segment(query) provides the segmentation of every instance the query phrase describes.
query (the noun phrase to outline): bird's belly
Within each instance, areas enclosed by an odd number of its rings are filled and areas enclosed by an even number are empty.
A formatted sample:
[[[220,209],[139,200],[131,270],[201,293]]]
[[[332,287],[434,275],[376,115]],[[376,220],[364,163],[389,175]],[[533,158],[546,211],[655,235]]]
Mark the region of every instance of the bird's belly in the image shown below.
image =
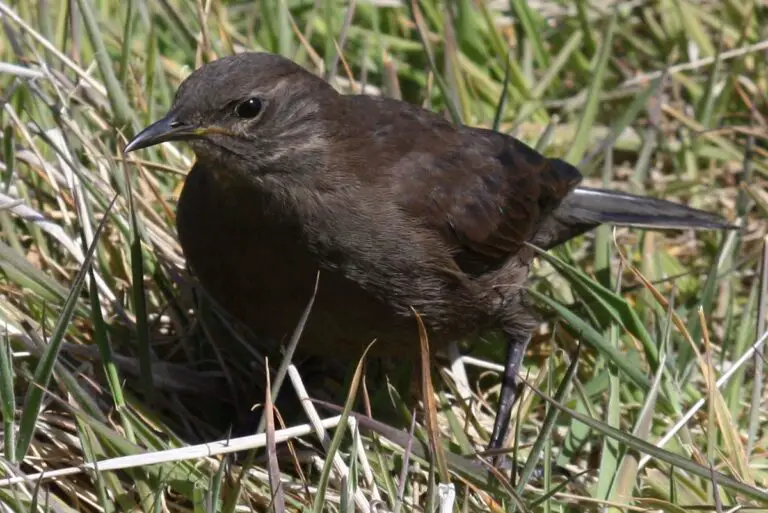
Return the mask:
[[[241,237],[237,243],[230,242],[226,250],[218,250],[207,253],[190,251],[188,257],[190,264],[201,283],[216,301],[259,336],[265,336],[277,342],[287,342],[311,299],[316,282],[318,289],[299,346],[301,352],[356,358],[360,356],[365,346],[375,339],[384,352],[399,354],[403,348],[418,348],[417,326],[414,320],[397,316],[388,306],[336,272],[321,269],[319,264],[305,248],[287,241],[264,236],[257,231],[249,231],[247,242]],[[205,249],[212,250],[215,246],[209,245]]]

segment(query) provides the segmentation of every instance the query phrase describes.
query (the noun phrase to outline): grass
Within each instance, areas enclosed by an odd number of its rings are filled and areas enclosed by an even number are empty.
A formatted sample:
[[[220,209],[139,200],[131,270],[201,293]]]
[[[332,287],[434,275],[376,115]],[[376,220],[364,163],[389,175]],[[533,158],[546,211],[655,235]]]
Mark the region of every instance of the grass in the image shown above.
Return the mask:
[[[759,1],[692,2],[687,0],[491,2],[416,0],[239,2],[228,1],[0,0],[0,82],[2,142],[0,205],[0,404],[3,419],[2,476],[0,499],[4,511],[373,511],[435,511],[438,505],[462,511],[727,511],[768,509],[768,440],[762,335],[765,331],[767,173],[768,9]],[[320,394],[304,373],[261,356],[267,351],[232,324],[188,278],[174,228],[175,199],[192,158],[186,147],[167,145],[126,157],[121,152],[126,140],[169,108],[176,86],[191,70],[216,57],[251,48],[283,53],[325,77],[341,90],[390,95],[428,107],[469,125],[493,127],[518,137],[547,154],[580,165],[588,183],[669,198],[723,214],[742,228],[731,233],[653,233],[607,227],[538,258],[530,286],[543,320],[526,359],[527,387],[511,428],[518,473],[489,480],[479,459],[466,456],[485,447],[496,403],[502,348],[494,338],[470,341],[471,354],[452,363],[445,357],[423,385],[429,400],[414,407],[388,382],[386,391],[402,415],[390,428],[350,414],[351,399],[380,391],[362,370],[327,381],[332,391],[352,390],[341,417],[323,417],[312,408],[289,419],[294,431],[282,432],[281,399],[272,405],[273,386],[289,399],[309,385],[313,397]],[[233,411],[259,403],[267,433],[244,438],[226,438]],[[263,448],[234,459],[231,452],[259,446]]]

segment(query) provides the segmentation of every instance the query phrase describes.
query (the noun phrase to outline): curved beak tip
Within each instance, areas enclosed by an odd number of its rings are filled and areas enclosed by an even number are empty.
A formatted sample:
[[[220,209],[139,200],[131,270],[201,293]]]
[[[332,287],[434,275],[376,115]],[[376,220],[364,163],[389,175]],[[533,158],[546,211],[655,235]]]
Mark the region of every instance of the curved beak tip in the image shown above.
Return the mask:
[[[128,142],[123,151],[125,154],[136,150],[145,148],[164,142],[170,133],[170,129],[163,120],[161,120],[150,125],[138,133],[133,139]]]
[[[128,142],[128,144],[124,147],[123,152],[124,153],[129,153],[138,149],[140,149],[140,142],[141,142],[136,136],[135,138]]]
[[[140,149],[150,147],[165,142],[188,139],[201,136],[201,131],[189,125],[180,122],[172,116],[167,116],[148,126],[138,133],[123,149],[123,153],[128,153]]]

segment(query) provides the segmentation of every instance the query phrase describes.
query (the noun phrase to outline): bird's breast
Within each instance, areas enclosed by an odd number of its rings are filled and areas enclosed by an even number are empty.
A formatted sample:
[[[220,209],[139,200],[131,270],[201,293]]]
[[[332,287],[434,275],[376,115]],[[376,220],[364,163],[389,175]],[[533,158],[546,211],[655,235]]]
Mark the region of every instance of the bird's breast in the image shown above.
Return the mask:
[[[395,344],[404,337],[414,339],[400,342],[406,347],[414,344],[418,348],[417,326],[411,319],[397,319],[389,306],[337,272],[321,264],[321,260],[307,242],[299,218],[285,208],[277,208],[270,193],[258,187],[223,185],[216,180],[216,173],[198,165],[187,176],[178,205],[177,226],[180,242],[189,266],[208,293],[223,307],[258,335],[282,342],[289,338],[311,297],[320,271],[318,289],[310,317],[303,334],[300,349],[358,357],[362,349],[375,338],[389,339]]]

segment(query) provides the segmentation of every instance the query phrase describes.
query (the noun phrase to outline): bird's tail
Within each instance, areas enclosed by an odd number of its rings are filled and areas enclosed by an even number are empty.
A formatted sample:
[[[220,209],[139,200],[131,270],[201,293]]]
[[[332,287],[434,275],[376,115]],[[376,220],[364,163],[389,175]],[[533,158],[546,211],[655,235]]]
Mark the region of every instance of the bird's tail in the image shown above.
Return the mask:
[[[679,229],[718,230],[739,228],[718,215],[664,200],[614,191],[584,187],[576,187],[561,203],[554,213],[537,232],[532,241],[534,245],[546,249],[552,248],[601,224],[608,224],[658,230]]]
[[[582,222],[605,223],[651,229],[731,229],[737,228],[718,215],[661,199],[634,195],[622,192],[583,187],[576,187],[561,205],[566,207],[569,215]]]

